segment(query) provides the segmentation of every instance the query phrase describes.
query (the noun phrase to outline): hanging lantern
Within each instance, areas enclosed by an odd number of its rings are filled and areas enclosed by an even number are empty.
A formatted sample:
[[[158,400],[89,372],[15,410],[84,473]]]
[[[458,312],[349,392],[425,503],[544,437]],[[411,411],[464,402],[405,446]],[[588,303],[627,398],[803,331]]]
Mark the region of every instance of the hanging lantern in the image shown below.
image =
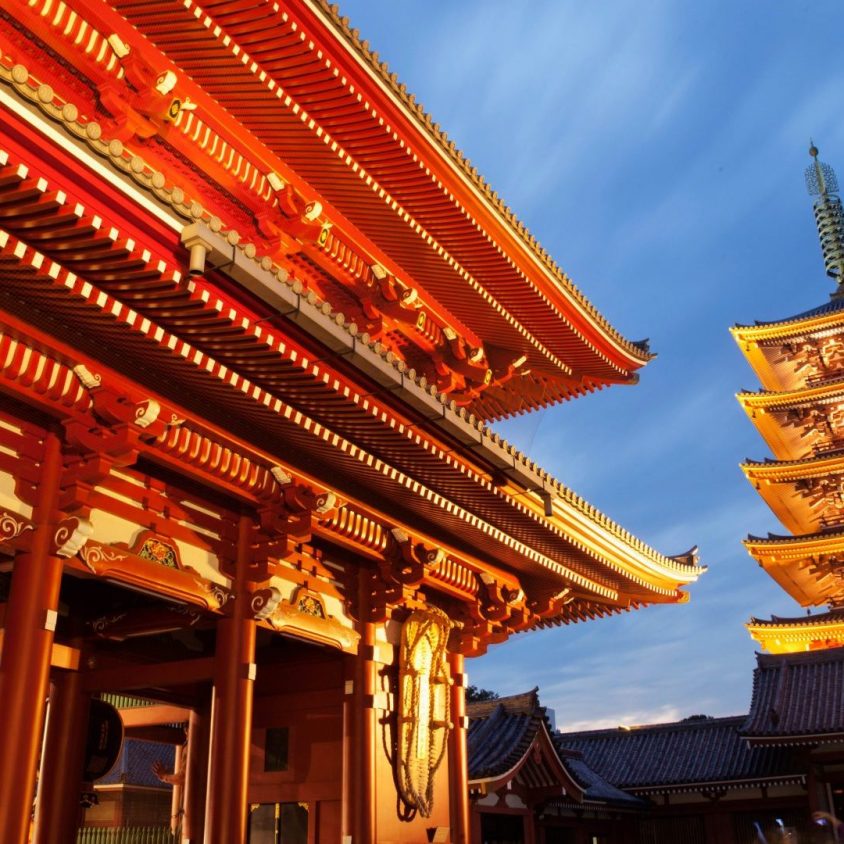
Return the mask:
[[[399,787],[403,800],[423,817],[430,817],[433,802],[434,776],[445,755],[450,724],[450,681],[446,653],[449,632],[454,625],[443,611],[433,607],[413,612],[403,624],[400,650],[398,771]]]

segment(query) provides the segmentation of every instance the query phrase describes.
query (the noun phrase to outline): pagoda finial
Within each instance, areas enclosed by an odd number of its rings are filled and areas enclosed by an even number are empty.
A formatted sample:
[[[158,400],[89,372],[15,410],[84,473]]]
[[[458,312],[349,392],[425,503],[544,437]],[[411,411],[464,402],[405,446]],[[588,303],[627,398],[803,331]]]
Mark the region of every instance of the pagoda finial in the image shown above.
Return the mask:
[[[812,203],[827,275],[836,280],[839,285],[844,285],[844,210],[838,194],[838,186],[836,177],[832,167],[818,160],[818,149],[810,138],[809,153],[813,160],[811,165],[805,169],[806,182],[809,194],[818,198]],[[844,293],[844,287],[839,289]]]

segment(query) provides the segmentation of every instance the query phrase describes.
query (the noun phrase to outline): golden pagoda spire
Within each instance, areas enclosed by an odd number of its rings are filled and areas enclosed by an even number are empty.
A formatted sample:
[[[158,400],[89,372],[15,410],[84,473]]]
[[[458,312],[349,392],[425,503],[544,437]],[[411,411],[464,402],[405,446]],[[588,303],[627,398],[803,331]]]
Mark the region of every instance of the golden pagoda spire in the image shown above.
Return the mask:
[[[809,194],[818,198],[812,203],[827,275],[836,280],[839,287],[844,281],[844,210],[838,194],[838,185],[835,173],[830,166],[818,160],[818,150],[810,139],[809,153],[813,160],[811,165],[805,169],[806,182]],[[844,291],[840,286],[835,295],[844,295]]]

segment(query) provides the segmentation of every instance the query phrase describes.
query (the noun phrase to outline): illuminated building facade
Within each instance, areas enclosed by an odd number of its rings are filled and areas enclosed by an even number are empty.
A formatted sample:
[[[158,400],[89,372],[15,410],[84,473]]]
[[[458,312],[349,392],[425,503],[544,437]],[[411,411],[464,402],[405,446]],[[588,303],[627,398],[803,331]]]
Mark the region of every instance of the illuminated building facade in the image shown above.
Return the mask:
[[[0,827],[8,844],[76,841],[84,759],[106,758],[96,742],[116,736],[180,745],[172,780],[174,825],[188,842],[466,842],[470,839],[463,661],[519,631],[598,618],[656,602],[683,602],[700,571],[693,556],[665,557],[624,531],[492,432],[486,423],[635,379],[650,356],[645,346],[625,340],[586,300],[421,108],[330,7],[315,0],[216,2],[125,0],[34,0],[0,9],[0,526],[3,595],[0,700],[6,739],[0,762]],[[94,752],[84,747],[91,700],[105,694],[146,702],[94,731]],[[109,823],[95,806],[89,822]]]

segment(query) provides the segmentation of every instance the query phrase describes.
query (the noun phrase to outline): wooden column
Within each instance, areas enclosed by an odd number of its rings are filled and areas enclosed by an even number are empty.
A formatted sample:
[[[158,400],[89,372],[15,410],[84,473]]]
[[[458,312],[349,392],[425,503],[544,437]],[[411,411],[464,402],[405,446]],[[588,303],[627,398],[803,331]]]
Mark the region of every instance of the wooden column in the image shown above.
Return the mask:
[[[356,796],[355,743],[356,714],[355,699],[355,680],[357,672],[357,656],[343,654],[343,679],[344,683],[342,713],[342,775],[341,830],[342,836],[352,838],[354,834]]]
[[[359,602],[361,621],[361,635],[356,666],[355,685],[355,745],[353,751],[355,767],[355,802],[352,821],[353,835],[353,844],[368,844],[375,841],[376,760],[376,717],[374,696],[376,691],[375,634],[375,623],[368,621],[370,606],[369,581],[361,576],[359,588]]]
[[[43,755],[40,772],[35,820],[34,844],[74,844],[82,814],[80,804],[84,758],[91,695],[82,689],[82,676],[77,671],[57,672],[52,685]]]
[[[2,660],[0,664],[0,712],[2,716],[4,744],[0,759],[0,823],[4,844],[23,844],[28,840],[31,814],[49,680],[50,660],[62,573],[62,561],[54,555],[52,546],[56,524],[56,508],[62,469],[61,441],[54,433],[47,433],[45,441],[36,505],[33,512],[34,529],[29,552],[16,555],[6,616]]]
[[[248,812],[247,797],[255,667],[256,621],[250,613],[251,595],[249,587],[250,545],[252,534],[252,521],[247,515],[239,519],[234,585],[236,598],[232,615],[218,621],[216,648],[205,839],[210,844],[241,844],[245,843]]]
[[[207,706],[197,711],[192,711],[189,719],[187,751],[185,770],[184,797],[184,812],[182,826],[182,841],[191,844],[200,844],[203,840],[206,805],[205,799],[208,775],[209,720]]]
[[[450,692],[451,696],[451,719],[453,726],[448,739],[448,765],[451,829],[453,844],[470,844],[471,839],[470,824],[470,810],[468,790],[468,768],[464,660],[463,654],[450,652],[448,656],[450,672],[453,682]]]

